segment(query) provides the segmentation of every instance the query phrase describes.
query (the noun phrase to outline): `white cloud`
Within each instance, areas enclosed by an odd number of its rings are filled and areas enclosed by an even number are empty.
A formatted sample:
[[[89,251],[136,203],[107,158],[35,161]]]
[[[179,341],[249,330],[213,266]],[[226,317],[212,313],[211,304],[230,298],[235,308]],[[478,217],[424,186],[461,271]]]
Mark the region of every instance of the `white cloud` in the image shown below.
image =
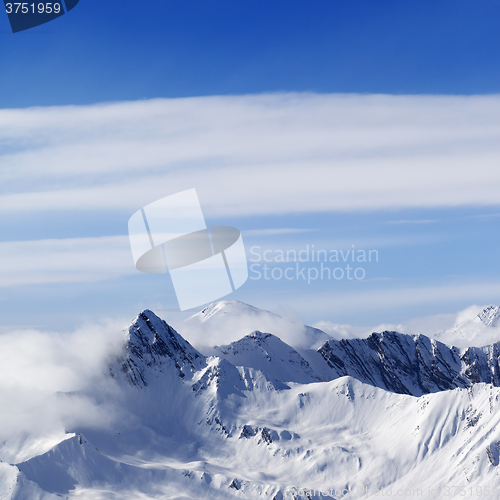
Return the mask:
[[[400,333],[411,335],[423,334],[431,338],[436,338],[438,333],[451,328],[454,324],[459,314],[451,313],[449,314],[440,314],[413,318],[403,323],[385,323],[368,326],[355,326],[347,324],[339,324],[323,320],[317,322],[313,326],[322,330],[336,338],[365,338],[374,332],[392,331],[396,331]]]
[[[413,318],[403,323],[395,324],[383,324],[367,327],[337,324],[330,321],[319,321],[313,325],[336,338],[364,338],[374,332],[395,331],[410,335],[422,334],[447,344],[462,348],[473,346],[485,346],[500,340],[500,328],[475,326],[458,334],[455,327],[465,325],[476,317],[486,306],[472,305],[455,313],[440,314]]]
[[[323,344],[327,337],[323,335],[317,335],[306,328],[294,314],[290,308],[280,307],[275,310],[278,314],[262,309],[257,309],[247,304],[235,301],[219,301],[185,319],[174,322],[173,327],[185,338],[207,356],[213,354],[211,347],[218,345],[225,345],[240,339],[256,330],[267,333],[271,333],[277,336],[286,343],[295,347],[309,348],[313,345],[317,347]]]
[[[386,221],[385,224],[390,224],[392,225],[397,224],[395,225],[402,224],[429,224],[438,222],[438,220],[428,219],[430,220],[400,220]]]
[[[270,214],[340,210],[365,210],[404,207],[458,206],[466,204],[497,205],[500,180],[499,160],[500,96],[415,96],[274,94],[270,95],[165,99],[79,107],[37,108],[0,111],[0,143],[3,147],[1,179],[0,211],[124,209],[131,212],[151,201],[181,190],[196,187],[208,216]]]
[[[110,280],[139,273],[134,266],[128,235],[116,236],[58,239],[18,241],[4,242],[0,243],[0,254],[2,258],[0,269],[0,288],[51,283],[90,282]],[[266,258],[277,258],[278,252],[294,251],[297,255],[309,248],[309,259],[312,259],[312,252],[320,250],[346,249],[350,251],[354,244],[356,249],[379,249],[385,247],[427,243],[440,240],[441,236],[384,237],[365,239],[314,240],[310,243],[300,243],[294,242],[283,245],[247,245],[249,264],[253,263],[267,251]],[[243,238],[251,237],[305,233],[311,231],[303,229],[275,228],[271,229],[243,231]]]
[[[291,234],[296,234],[312,232],[316,231],[315,229],[297,228],[271,228],[267,229],[263,229],[247,230],[242,231],[243,237],[269,236]]]
[[[70,402],[55,396],[56,392],[86,391],[90,386],[100,394],[110,393],[114,389],[106,367],[111,355],[117,354],[123,345],[125,322],[117,319],[104,319],[98,323],[86,324],[72,332],[58,333],[33,330],[13,330],[0,334],[0,399],[3,403],[0,415],[0,442],[10,438],[10,442],[0,448],[0,459],[10,459],[6,454],[15,454],[26,446],[25,437],[40,431],[47,436],[64,432],[63,423],[82,424],[107,428],[116,416],[106,404],[97,404],[82,394],[75,394]]]
[[[475,304],[468,307],[463,310],[458,312],[453,326],[457,326],[466,322],[474,319],[487,305],[475,305]]]
[[[454,284],[438,286],[395,288],[384,290],[376,290],[357,293],[346,293],[342,294],[341,302],[336,301],[336,305],[344,307],[351,303],[351,310],[358,307],[361,303],[369,310],[384,308],[388,309],[401,306],[415,305],[435,303],[451,303],[457,301],[467,301],[471,302],[482,299],[486,300],[493,297],[500,297],[500,283],[468,283],[464,284]]]
[[[398,323],[392,323],[391,318],[396,312],[399,316],[403,310],[407,318],[414,315],[407,312],[415,309],[415,317],[424,307],[428,310],[430,305],[434,308],[438,306],[443,310],[448,310],[458,303],[500,303],[500,283],[489,282],[470,282],[459,284],[436,284],[419,287],[408,287],[395,286],[390,288],[352,291],[334,291],[317,293],[305,292],[286,296],[286,304],[293,309],[303,321],[318,324],[319,318],[325,318],[325,310],[329,316],[328,321],[339,327],[339,323],[335,321],[335,317],[348,315],[353,318],[359,318],[357,325],[363,324],[365,316],[373,316],[374,311],[380,318],[381,314],[388,322],[385,327],[389,328],[398,327]],[[275,310],[284,301],[280,295],[262,292],[253,298],[252,303],[258,307],[266,307],[271,310]],[[447,318],[441,318],[442,323],[452,327],[456,318],[454,313]],[[368,324],[368,330],[373,327]]]
[[[320,320],[312,325],[312,326],[321,330],[338,340],[342,339],[359,338],[364,338],[376,331],[376,327],[371,327],[355,326],[347,324],[340,324],[325,320]],[[396,327],[395,330],[400,331]],[[401,327],[403,325],[397,325]]]
[[[60,239],[27,241],[17,241],[0,243],[0,255],[2,255],[2,264],[0,268],[0,287],[6,287],[31,284],[95,281],[106,280],[136,273],[127,236],[114,236],[108,237]]]

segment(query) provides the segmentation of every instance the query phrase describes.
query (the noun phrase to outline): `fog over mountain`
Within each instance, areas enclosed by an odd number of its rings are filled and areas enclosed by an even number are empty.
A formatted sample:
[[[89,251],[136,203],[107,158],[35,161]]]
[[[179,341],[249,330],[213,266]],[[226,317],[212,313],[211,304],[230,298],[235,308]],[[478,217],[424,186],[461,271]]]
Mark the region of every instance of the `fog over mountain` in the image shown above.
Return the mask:
[[[395,497],[400,489],[425,498],[444,498],[448,487],[481,488],[482,492],[500,489],[500,341],[481,347],[455,347],[425,336],[383,331],[363,338],[335,339],[317,329],[294,324],[295,331],[286,337],[287,320],[241,303],[224,302],[212,304],[185,322],[186,328],[236,332],[238,337],[200,350],[150,310],[143,310],[125,331],[110,336],[106,348],[93,347],[111,325],[84,340],[80,337],[44,339],[47,345],[40,351],[41,339],[33,335],[34,351],[60,361],[61,371],[53,374],[40,363],[27,372],[28,380],[9,380],[9,370],[2,370],[1,395],[5,403],[0,411],[0,498],[5,500],[74,498],[97,499],[142,499],[267,498],[275,500],[298,498],[378,498],[382,491]],[[492,334],[500,320],[500,307],[488,307],[455,331],[462,336],[471,334],[473,339]],[[15,367],[35,357],[14,343],[4,343],[3,348],[10,347],[12,377],[23,371]],[[278,331],[253,330],[242,332],[242,328],[268,324]]]

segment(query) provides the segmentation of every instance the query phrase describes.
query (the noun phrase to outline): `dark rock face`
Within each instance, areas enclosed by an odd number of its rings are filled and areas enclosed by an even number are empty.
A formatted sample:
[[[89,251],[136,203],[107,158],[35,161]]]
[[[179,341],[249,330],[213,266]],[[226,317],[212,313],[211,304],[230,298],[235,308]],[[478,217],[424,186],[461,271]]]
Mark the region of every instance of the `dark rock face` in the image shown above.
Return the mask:
[[[458,349],[421,335],[414,336],[386,331],[382,333],[374,333],[365,339],[328,340],[318,351],[331,371],[325,378],[330,380],[344,376],[350,376],[368,384],[396,393],[418,396],[429,393],[468,387],[477,383],[487,383],[500,387],[500,342],[481,348]],[[207,368],[207,359],[165,322],[148,310],[144,310],[129,327],[123,355],[110,368],[112,376],[125,378],[130,384],[140,387],[146,387],[162,373],[169,373],[180,379],[189,380],[195,372]],[[278,388],[289,387],[276,385],[276,381],[285,380],[300,383],[316,382],[320,380],[310,365],[292,348],[273,335],[254,331],[242,339],[229,345],[217,348],[220,358],[229,358],[232,362],[222,359],[209,367],[191,388],[197,394],[211,387],[216,387],[217,398],[223,398],[230,394],[241,394],[248,388],[235,366],[248,366],[259,371]],[[484,311],[486,320],[495,322],[498,314],[497,308]]]
[[[498,342],[489,346],[481,348],[477,348],[471,347],[464,350],[461,358],[464,365],[464,374],[471,383],[490,383],[495,386],[500,386],[499,348],[500,342]]]
[[[195,349],[172,328],[164,321],[159,318],[151,311],[145,309],[129,327],[124,357],[117,362],[111,369],[112,374],[117,371],[121,372],[131,384],[139,386],[147,386],[149,377],[154,376],[156,372],[163,372],[169,367],[175,370],[181,378],[189,377],[196,371],[206,366],[205,357]]]
[[[318,350],[333,371],[332,378],[349,375],[361,381],[393,392],[418,396],[423,394],[458,388],[465,388],[475,383],[490,383],[496,386],[500,386],[499,343],[483,348],[469,348],[462,351],[455,347],[450,347],[422,335],[412,336],[388,331],[381,333],[374,333],[366,339],[332,340],[327,342]]]

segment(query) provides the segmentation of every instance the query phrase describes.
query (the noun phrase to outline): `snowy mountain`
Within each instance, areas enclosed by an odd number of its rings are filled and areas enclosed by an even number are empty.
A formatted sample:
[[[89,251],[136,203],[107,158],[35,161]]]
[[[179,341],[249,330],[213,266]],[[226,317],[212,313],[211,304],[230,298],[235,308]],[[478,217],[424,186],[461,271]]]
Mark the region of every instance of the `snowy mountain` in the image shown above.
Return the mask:
[[[393,392],[418,396],[428,393],[469,386],[467,379],[462,373],[462,363],[460,357],[460,351],[420,335],[415,337],[394,332],[384,332],[380,334],[374,333],[366,339],[355,339],[327,342],[319,351],[332,369],[332,379],[348,375],[368,384]]]
[[[174,368],[181,378],[191,378],[193,373],[207,365],[204,357],[164,321],[159,318],[148,309],[139,314],[128,330],[122,358],[109,368],[112,376],[124,376],[134,385],[148,385],[148,380],[152,377],[158,377],[159,373]]]
[[[200,353],[175,330],[149,310],[143,311],[123,334],[123,350],[109,359],[109,370],[101,383],[82,391],[86,399],[113,405],[113,423],[100,426],[93,421],[76,425],[61,420],[66,432],[25,438],[13,436],[0,447],[0,500],[99,499],[222,499],[375,498],[406,489],[419,498],[445,498],[466,488],[496,491],[500,489],[500,390],[498,382],[498,344],[482,348],[458,349],[424,337],[388,332],[373,334],[366,339],[328,340],[317,350],[292,347],[274,334],[253,330],[235,342],[214,347],[209,357]],[[81,393],[57,396],[82,405]]]
[[[496,387],[500,386],[500,342],[481,348],[472,347],[461,349],[447,346],[440,342],[422,335],[411,336],[394,332],[385,332],[371,334],[367,339],[346,339],[341,341],[329,340],[318,351],[327,362],[333,373],[327,378],[332,379],[348,375],[368,384],[393,392],[418,396],[429,393],[460,388],[466,388],[477,383],[491,384]]]
[[[195,314],[178,325],[178,329],[183,332],[183,335],[197,345],[206,346],[212,346],[238,340],[253,331],[270,332],[277,336],[282,340],[295,347],[308,348],[317,348],[332,337],[319,329],[305,325],[297,321],[285,318],[271,312],[254,307],[238,301],[221,301],[212,304]]]
[[[272,334],[255,331],[240,340],[224,346],[215,346],[213,351],[217,356],[230,362],[235,365],[252,368],[259,371],[278,388],[286,388],[286,382],[292,382],[305,384],[323,380],[311,367],[307,361],[294,349]]]
[[[478,347],[494,343],[500,341],[500,306],[488,306],[477,314],[473,319],[461,322],[453,327],[443,332],[437,332],[435,338],[440,340],[445,343],[456,345],[460,347],[465,347],[474,346]]]
[[[480,322],[487,326],[495,327],[500,325],[500,306],[490,306],[481,312],[480,312],[477,317]]]

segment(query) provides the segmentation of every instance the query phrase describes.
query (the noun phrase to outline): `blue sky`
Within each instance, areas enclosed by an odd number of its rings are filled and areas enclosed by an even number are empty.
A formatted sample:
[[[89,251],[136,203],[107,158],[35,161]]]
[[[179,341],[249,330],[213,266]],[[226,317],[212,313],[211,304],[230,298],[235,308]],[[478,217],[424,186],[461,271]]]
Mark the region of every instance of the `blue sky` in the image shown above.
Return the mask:
[[[319,249],[376,248],[380,261],[366,266],[365,281],[316,282],[251,280],[231,297],[265,308],[291,312],[309,323],[322,320],[363,325],[404,322],[413,317],[456,312],[472,304],[500,303],[498,170],[500,117],[499,1],[401,2],[339,1],[198,1],[102,2],[82,0],[70,14],[25,33],[10,34],[7,16],[0,16],[0,251],[2,255],[0,299],[3,327],[20,326],[64,330],[104,316],[132,319],[143,307],[167,309],[174,299],[163,277],[140,274],[133,267],[126,237],[128,217],[145,204],[183,189],[196,188],[209,223],[230,224],[242,229],[247,248],[301,249],[309,245]]]
[[[496,93],[500,74],[499,36],[500,4],[497,0],[404,1],[316,0],[312,2],[292,0],[262,0],[242,2],[231,0],[178,0],[114,1],[82,0],[74,10],[53,22],[14,36],[10,32],[6,14],[0,17],[1,107],[88,103],[149,98],[286,91],[459,94]]]

